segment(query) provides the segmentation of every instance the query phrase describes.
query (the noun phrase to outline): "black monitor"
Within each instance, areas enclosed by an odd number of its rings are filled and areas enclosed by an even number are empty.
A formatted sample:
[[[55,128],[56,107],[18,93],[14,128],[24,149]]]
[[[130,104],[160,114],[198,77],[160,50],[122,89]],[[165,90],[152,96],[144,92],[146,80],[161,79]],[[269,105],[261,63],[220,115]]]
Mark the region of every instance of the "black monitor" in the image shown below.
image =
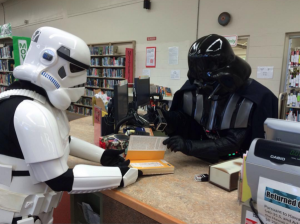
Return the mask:
[[[135,78],[134,83],[135,92],[136,98],[137,107],[140,106],[144,106],[150,104],[150,78],[144,79]]]
[[[115,124],[117,125],[118,122],[127,116],[128,110],[128,85],[127,83],[125,84],[119,84],[114,86],[114,116]]]

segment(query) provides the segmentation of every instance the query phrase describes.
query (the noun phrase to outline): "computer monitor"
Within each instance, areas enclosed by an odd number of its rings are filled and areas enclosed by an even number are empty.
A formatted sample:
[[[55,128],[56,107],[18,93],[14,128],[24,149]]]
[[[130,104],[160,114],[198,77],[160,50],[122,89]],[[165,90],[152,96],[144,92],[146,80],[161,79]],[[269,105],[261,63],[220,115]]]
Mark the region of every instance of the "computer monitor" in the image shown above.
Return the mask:
[[[300,145],[300,122],[297,122],[284,120],[269,118],[264,122],[265,139],[269,140],[273,140],[283,142]]]
[[[150,104],[150,78],[144,79],[135,78],[134,82],[134,86],[135,92],[137,108],[139,106],[144,106]]]
[[[128,110],[128,86],[127,82],[123,83],[119,83],[119,84],[114,86],[114,116],[115,124],[117,125],[118,122],[127,116]]]

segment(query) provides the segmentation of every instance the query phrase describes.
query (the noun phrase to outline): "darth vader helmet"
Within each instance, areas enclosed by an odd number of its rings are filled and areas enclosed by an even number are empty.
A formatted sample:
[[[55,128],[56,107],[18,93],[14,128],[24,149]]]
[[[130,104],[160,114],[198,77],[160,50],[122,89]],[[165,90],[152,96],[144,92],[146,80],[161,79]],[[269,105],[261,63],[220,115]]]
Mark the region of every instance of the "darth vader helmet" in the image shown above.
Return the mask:
[[[188,53],[188,64],[189,68],[188,77],[191,83],[197,85],[202,90],[209,95],[209,99],[216,95],[222,95],[235,92],[245,84],[251,73],[251,67],[247,62],[235,55],[229,43],[225,37],[215,34],[211,34],[201,38],[192,44]]]

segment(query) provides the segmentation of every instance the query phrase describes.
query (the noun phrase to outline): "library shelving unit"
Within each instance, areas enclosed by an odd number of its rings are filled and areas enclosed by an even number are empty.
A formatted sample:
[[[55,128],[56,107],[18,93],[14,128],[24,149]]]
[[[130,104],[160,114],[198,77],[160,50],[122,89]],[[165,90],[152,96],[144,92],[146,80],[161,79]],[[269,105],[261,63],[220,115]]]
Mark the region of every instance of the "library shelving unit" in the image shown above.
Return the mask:
[[[92,115],[92,99],[95,90],[99,90],[107,94],[111,98],[113,95],[114,85],[118,83],[119,81],[127,79],[129,83],[133,83],[133,77],[135,77],[135,62],[134,62],[136,42],[134,41],[122,41],[118,42],[94,43],[87,45],[90,49],[91,57],[90,69],[88,71],[87,81],[85,87],[85,94],[77,103],[73,103],[69,108],[69,112],[77,113],[83,115],[88,116]]]
[[[10,36],[6,36],[8,37],[4,37],[0,38],[0,93],[6,90],[7,87],[15,81],[15,79],[13,76],[13,70],[16,66],[20,65],[23,61],[27,52],[27,50],[30,44],[30,38],[26,37]]]

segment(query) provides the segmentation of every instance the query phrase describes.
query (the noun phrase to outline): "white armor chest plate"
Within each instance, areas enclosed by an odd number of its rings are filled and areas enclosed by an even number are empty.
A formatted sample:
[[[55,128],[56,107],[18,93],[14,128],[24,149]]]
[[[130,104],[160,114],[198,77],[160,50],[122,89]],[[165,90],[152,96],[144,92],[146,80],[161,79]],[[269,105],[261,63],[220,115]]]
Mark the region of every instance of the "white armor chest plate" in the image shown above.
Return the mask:
[[[56,119],[59,130],[60,135],[63,143],[68,142],[69,142],[69,138],[70,128],[68,119],[65,111],[59,110],[56,108],[52,106],[46,101],[44,105],[42,106],[44,106],[52,113],[55,118]]]

